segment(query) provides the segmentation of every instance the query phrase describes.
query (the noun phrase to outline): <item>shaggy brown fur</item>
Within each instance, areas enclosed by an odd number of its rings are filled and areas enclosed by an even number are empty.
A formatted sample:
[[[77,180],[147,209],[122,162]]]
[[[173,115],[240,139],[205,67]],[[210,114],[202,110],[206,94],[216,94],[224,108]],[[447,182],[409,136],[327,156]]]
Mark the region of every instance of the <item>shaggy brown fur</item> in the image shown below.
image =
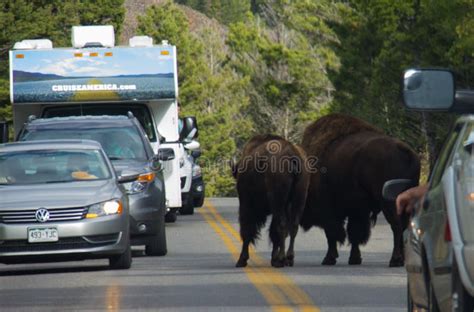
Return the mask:
[[[305,169],[306,157],[303,149],[290,143],[279,136],[271,135],[259,135],[252,138],[244,147],[240,161],[233,168],[233,173],[237,180],[237,189],[239,197],[239,212],[240,232],[243,243],[241,254],[236,266],[245,267],[249,258],[249,244],[254,244],[259,235],[261,227],[266,223],[266,217],[272,213],[272,220],[269,233],[273,246],[271,264],[276,267],[288,265],[292,266],[294,262],[294,242],[299,226],[299,221],[304,209],[309,183],[309,175]],[[285,255],[285,239],[290,233],[290,244],[287,252]]]
[[[400,141],[385,135],[378,129],[359,119],[341,114],[332,114],[321,118],[307,127],[304,133],[303,146],[308,156],[318,158],[317,165],[311,173],[309,193],[301,224],[306,231],[313,226],[320,226],[325,230],[329,248],[323,264],[334,265],[338,256],[337,243],[345,243],[346,233],[352,246],[349,264],[360,264],[362,260],[358,246],[367,242],[370,236],[371,220],[374,225],[378,214],[382,210],[393,231],[394,245],[390,266],[403,266],[403,253],[402,234],[406,224],[406,216],[400,218],[395,211],[394,203],[383,201],[382,196],[382,188],[385,181],[397,178],[407,178],[417,182],[419,178],[420,165],[418,157],[407,145]],[[347,219],[347,229],[344,228]]]

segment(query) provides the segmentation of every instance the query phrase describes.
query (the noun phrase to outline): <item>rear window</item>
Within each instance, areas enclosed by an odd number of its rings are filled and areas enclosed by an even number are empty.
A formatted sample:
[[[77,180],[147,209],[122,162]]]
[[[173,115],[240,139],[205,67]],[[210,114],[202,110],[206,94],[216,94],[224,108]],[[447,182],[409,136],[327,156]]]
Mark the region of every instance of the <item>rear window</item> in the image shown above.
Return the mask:
[[[156,142],[156,137],[151,115],[146,105],[140,104],[127,105],[121,104],[115,104],[93,104],[69,106],[51,107],[46,108],[43,114],[43,118],[78,116],[84,116],[88,115],[97,116],[108,115],[119,116],[123,115],[126,116],[129,111],[138,119],[147,136],[151,142]]]

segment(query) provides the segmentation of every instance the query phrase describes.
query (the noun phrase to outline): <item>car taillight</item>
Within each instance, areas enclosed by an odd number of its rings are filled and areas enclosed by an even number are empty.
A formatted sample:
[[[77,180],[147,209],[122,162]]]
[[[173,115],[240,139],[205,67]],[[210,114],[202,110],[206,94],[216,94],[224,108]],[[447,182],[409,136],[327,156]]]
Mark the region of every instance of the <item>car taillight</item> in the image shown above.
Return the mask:
[[[445,241],[450,242],[451,242],[452,238],[451,234],[450,227],[448,220],[446,220],[445,226],[444,237]]]

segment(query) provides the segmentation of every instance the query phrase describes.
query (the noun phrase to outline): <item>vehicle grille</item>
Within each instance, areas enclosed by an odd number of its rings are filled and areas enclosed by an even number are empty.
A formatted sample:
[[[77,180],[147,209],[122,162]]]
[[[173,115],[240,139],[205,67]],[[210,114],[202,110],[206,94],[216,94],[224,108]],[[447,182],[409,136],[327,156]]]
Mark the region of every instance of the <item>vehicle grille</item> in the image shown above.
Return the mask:
[[[186,183],[186,177],[181,177],[181,189],[183,189]]]
[[[80,207],[78,208],[64,208],[48,209],[50,216],[49,220],[45,223],[55,222],[72,221],[84,219],[88,211],[88,207]],[[14,211],[0,211],[0,223],[10,224],[33,223],[40,223],[35,216],[37,209],[32,210]]]
[[[0,252],[24,252],[47,251],[54,251],[74,249],[84,249],[104,246],[114,244],[116,243],[119,237],[118,233],[115,234],[90,236],[86,239],[82,237],[60,238],[57,242],[41,243],[30,243],[26,240],[11,240],[0,243]]]

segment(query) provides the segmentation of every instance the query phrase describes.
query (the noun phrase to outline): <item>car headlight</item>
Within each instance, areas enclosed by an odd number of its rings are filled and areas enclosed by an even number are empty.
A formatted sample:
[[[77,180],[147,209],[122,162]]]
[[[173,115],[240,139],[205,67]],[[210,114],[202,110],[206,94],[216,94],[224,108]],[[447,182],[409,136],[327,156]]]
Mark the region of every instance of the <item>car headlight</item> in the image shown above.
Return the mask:
[[[156,174],[152,172],[148,172],[150,173],[145,173],[140,175],[137,180],[131,183],[128,183],[124,184],[124,186],[128,194],[135,194],[140,193],[146,190],[147,186],[155,180]]]
[[[89,206],[88,212],[86,216],[86,218],[95,218],[103,216],[111,215],[120,214],[123,212],[123,206],[121,201],[119,200],[111,200],[99,203]]]
[[[200,166],[198,165],[194,165],[192,169],[192,176],[195,177],[202,175],[202,170]]]

